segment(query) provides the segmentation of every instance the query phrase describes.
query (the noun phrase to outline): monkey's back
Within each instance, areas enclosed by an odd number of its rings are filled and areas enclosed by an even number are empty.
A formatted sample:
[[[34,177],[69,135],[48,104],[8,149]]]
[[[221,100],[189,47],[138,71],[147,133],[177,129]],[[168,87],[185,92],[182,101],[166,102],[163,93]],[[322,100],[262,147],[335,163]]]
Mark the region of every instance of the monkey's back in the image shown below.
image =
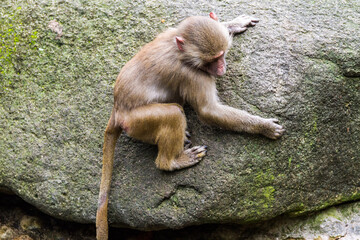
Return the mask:
[[[171,102],[182,103],[179,93],[179,84],[185,77],[180,69],[182,68],[176,44],[174,41],[176,34],[176,29],[170,29],[159,35],[151,42],[145,45],[121,70],[117,78],[114,89],[114,103],[116,108],[126,110],[130,110],[136,107],[152,103],[166,103]]]

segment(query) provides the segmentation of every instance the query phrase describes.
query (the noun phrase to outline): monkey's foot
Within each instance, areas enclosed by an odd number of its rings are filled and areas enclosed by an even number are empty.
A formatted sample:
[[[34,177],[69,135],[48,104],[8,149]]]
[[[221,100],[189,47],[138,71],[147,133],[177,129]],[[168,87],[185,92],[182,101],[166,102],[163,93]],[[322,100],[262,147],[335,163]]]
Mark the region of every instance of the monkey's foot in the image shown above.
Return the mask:
[[[196,146],[185,150],[181,156],[171,162],[170,168],[163,168],[159,167],[160,169],[167,170],[171,171],[184,168],[190,167],[196,164],[202,160],[206,155],[207,150],[207,146]]]
[[[196,146],[188,149],[183,152],[189,157],[189,163],[193,163],[190,165],[193,165],[199,162],[206,156],[207,150],[207,146],[203,145],[205,146]]]
[[[281,137],[285,131],[285,129],[280,125],[277,123],[279,122],[278,119],[273,118],[271,119],[267,119],[266,122],[266,127],[264,130],[263,135],[264,135],[269,138],[273,139],[277,139]]]

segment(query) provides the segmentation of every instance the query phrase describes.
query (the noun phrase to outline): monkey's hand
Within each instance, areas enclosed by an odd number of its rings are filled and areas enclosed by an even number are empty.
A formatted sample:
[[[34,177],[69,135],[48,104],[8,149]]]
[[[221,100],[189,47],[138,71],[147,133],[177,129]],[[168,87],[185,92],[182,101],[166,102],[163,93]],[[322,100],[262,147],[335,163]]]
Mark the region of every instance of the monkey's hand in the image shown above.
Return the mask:
[[[272,119],[263,119],[265,120],[263,124],[262,132],[261,133],[265,136],[272,139],[277,139],[282,136],[285,131],[285,130],[282,126],[278,124],[278,119],[270,118]]]
[[[243,32],[247,30],[248,27],[252,27],[256,25],[259,21],[259,19],[249,16],[245,15],[241,15],[233,20],[232,21],[223,23],[228,29],[230,34],[238,34]]]

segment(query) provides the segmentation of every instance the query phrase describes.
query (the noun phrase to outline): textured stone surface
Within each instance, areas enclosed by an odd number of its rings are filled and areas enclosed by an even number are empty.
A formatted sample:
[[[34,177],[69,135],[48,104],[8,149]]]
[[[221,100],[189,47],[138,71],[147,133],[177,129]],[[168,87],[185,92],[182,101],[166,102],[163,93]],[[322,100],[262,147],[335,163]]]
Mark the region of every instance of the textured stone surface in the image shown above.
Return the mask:
[[[118,141],[110,204],[110,220],[114,225],[145,229],[177,228],[201,223],[245,223],[270,219],[282,214],[295,215],[317,210],[339,203],[360,198],[360,143],[360,5],[358,1],[268,1],[256,2],[234,1],[184,1],[171,3],[166,1],[40,1],[16,2],[5,0],[0,3],[0,32],[2,36],[0,62],[0,186],[9,188],[24,199],[43,211],[59,218],[83,222],[94,222],[100,176],[103,132],[112,106],[112,86],[120,69],[138,50],[144,43],[151,41],[156,34],[175,24],[188,15],[207,15],[209,11],[216,11],[221,19],[229,20],[241,14],[251,14],[261,18],[258,26],[235,38],[232,49],[228,55],[228,71],[225,77],[218,79],[218,90],[223,102],[265,117],[277,117],[288,130],[280,141],[272,141],[262,137],[229,132],[207,126],[199,122],[190,107],[185,108],[194,143],[209,145],[209,155],[196,167],[172,173],[161,172],[154,167],[156,147],[134,141],[124,136]],[[58,23],[58,28],[48,24],[54,20]]]
[[[177,230],[168,230],[144,232],[129,229],[119,228],[110,228],[110,236],[120,236],[124,239],[142,239],[163,240],[171,239],[186,240],[240,240],[244,239],[249,240],[299,239],[300,240],[333,240],[337,239],[346,240],[360,239],[360,202],[354,202],[333,207],[305,216],[290,218],[285,216],[259,223],[246,225],[224,225],[214,224],[189,227]],[[7,239],[24,240],[29,238],[23,238],[28,235],[34,239],[42,239],[46,240],[61,239],[95,239],[95,224],[78,224],[71,222],[67,222],[52,218],[40,212],[16,196],[0,194],[0,238],[11,237]],[[22,228],[21,223],[24,219],[30,219],[29,215],[32,218],[38,219],[41,223],[41,229],[37,228]]]
[[[311,240],[315,239],[320,240],[333,240],[337,239],[346,240],[360,239],[360,206],[359,201],[355,203],[345,204],[340,206],[332,207],[313,214],[311,216],[294,218],[290,219],[285,217],[279,218],[274,221],[269,221],[263,224],[256,225],[249,228],[244,228],[239,231],[244,239],[255,240],[287,239],[296,239]],[[245,236],[244,234],[251,232]]]

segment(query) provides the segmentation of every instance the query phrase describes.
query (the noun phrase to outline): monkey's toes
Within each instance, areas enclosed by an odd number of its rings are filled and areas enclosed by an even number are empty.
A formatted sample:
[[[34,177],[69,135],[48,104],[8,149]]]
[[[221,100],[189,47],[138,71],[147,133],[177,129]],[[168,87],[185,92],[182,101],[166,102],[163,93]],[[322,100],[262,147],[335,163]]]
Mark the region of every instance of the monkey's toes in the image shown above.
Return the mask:
[[[205,146],[196,146],[186,150],[185,152],[193,162],[198,162],[202,160],[202,158],[206,156],[207,150],[207,146],[203,145]]]
[[[184,145],[184,149],[189,149],[191,147],[192,143],[190,139],[191,135],[190,134],[188,131],[185,131],[185,136]]]
[[[189,139],[185,139],[184,144],[184,149],[189,149],[191,147],[192,143]]]
[[[276,124],[276,127],[273,133],[273,139],[275,139],[279,138],[284,134],[285,130],[281,125]]]

